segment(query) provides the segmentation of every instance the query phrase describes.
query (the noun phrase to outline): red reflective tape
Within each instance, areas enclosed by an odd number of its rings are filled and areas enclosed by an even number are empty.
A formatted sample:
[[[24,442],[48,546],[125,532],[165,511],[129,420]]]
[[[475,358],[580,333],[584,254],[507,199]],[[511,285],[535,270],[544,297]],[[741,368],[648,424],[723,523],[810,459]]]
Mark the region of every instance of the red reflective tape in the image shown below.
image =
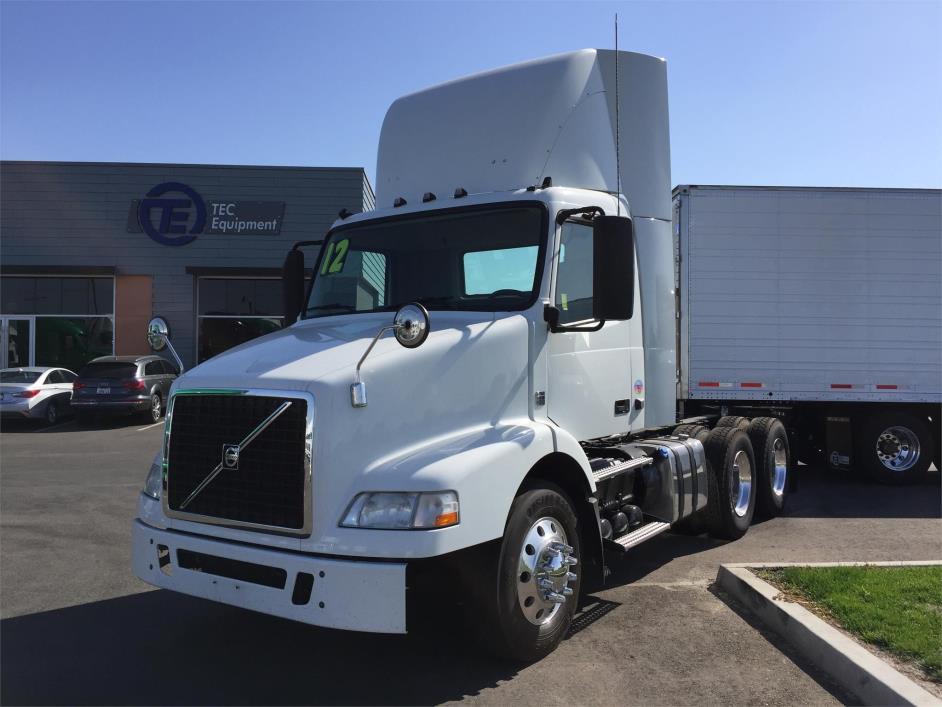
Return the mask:
[[[699,387],[719,387],[719,382],[713,381],[700,381],[698,384]]]
[[[895,390],[899,387],[894,384],[877,384],[876,387],[879,390]]]
[[[740,384],[742,388],[760,388],[764,385],[759,382],[743,382]]]
[[[832,384],[829,386],[833,389],[850,389],[854,386],[851,384]]]

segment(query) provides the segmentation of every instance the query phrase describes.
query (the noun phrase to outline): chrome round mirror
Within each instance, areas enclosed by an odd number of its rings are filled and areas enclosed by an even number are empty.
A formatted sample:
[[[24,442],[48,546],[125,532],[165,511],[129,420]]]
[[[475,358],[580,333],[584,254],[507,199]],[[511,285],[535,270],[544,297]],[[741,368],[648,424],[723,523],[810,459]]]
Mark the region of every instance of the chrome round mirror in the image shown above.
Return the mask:
[[[158,351],[163,350],[166,346],[166,341],[169,336],[169,327],[166,321],[161,317],[155,317],[150,320],[147,330],[147,338],[150,345],[153,350]]]
[[[420,346],[426,339],[430,330],[430,321],[427,309],[421,303],[411,303],[400,307],[394,319],[396,340],[404,347],[413,348]]]

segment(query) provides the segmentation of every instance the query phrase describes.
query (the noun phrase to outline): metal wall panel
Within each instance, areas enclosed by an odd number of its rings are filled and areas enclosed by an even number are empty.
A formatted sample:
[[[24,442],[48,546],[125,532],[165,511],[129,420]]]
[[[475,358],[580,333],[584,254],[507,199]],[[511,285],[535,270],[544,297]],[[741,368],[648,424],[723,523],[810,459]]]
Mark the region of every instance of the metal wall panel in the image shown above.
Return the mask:
[[[355,212],[372,209],[372,191],[363,168],[330,168],[3,161],[0,165],[0,192],[3,196],[3,208],[0,214],[4,266],[114,266],[118,275],[148,275],[153,277],[153,313],[166,317],[171,326],[173,338],[187,366],[193,364],[196,355],[194,300],[195,278],[186,272],[187,266],[280,268],[288,248],[297,240],[316,238],[324,234],[343,207]],[[286,205],[280,235],[201,235],[185,246],[165,246],[150,239],[145,233],[128,233],[128,217],[131,201],[142,197],[157,184],[171,180],[192,187],[207,202],[218,200],[284,201]]]

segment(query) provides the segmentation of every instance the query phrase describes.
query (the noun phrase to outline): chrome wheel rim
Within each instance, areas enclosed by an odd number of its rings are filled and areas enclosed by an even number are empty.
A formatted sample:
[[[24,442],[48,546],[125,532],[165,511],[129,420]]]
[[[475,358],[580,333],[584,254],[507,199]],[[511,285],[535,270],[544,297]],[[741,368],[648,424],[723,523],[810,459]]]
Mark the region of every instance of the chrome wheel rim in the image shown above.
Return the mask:
[[[570,569],[578,564],[563,527],[559,520],[551,517],[540,517],[529,529],[520,548],[516,580],[518,603],[525,618],[534,625],[542,625],[550,621],[574,592],[570,585],[578,577]]]
[[[151,411],[152,417],[155,421],[159,420],[160,416],[161,408],[161,402],[159,397],[153,395],[152,400]]]
[[[906,427],[900,426],[894,426],[886,429],[879,435],[876,444],[876,455],[884,467],[892,471],[901,472],[911,468],[918,462],[920,455],[920,445],[918,437],[913,431]]]
[[[787,455],[784,442],[779,436],[774,440],[772,449],[773,453],[773,467],[771,471],[771,484],[772,492],[777,498],[783,495],[786,483],[787,471]]]
[[[730,499],[733,511],[738,517],[744,517],[748,509],[751,497],[752,485],[752,470],[748,455],[745,451],[740,450],[735,455],[731,470]]]

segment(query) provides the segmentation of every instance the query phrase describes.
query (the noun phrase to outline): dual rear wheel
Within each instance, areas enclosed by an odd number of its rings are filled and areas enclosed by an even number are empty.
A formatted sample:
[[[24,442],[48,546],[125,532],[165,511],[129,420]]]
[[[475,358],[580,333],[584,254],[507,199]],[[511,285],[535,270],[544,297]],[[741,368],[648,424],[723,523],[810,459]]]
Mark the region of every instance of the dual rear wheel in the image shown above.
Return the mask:
[[[698,439],[703,443],[706,456],[709,488],[708,505],[701,519],[690,523],[691,528],[699,531],[704,524],[709,533],[715,537],[732,540],[737,539],[745,533],[754,518],[770,518],[779,515],[784,509],[788,474],[791,457],[787,433],[780,420],[768,417],[749,419],[744,417],[728,416],[721,419],[713,430],[701,425],[689,424],[678,426],[673,433],[687,435]]]

